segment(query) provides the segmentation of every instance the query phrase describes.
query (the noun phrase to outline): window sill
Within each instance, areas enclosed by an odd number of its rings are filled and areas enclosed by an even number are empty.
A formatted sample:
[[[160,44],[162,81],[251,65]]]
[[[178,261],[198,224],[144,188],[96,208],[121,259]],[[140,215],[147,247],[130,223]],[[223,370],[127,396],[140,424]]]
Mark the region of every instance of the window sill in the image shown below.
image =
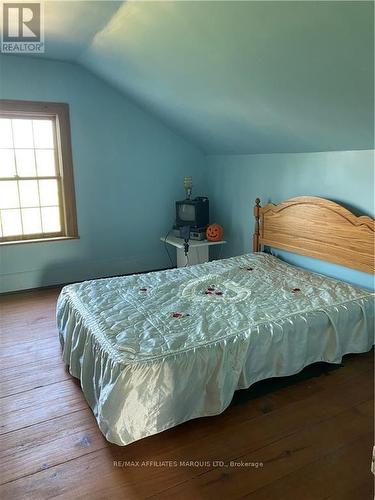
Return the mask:
[[[35,243],[42,243],[55,242],[60,241],[75,240],[79,239],[79,236],[61,236],[57,237],[51,237],[35,239],[26,239],[22,240],[6,241],[0,242],[0,248],[1,246],[12,245],[26,244]]]

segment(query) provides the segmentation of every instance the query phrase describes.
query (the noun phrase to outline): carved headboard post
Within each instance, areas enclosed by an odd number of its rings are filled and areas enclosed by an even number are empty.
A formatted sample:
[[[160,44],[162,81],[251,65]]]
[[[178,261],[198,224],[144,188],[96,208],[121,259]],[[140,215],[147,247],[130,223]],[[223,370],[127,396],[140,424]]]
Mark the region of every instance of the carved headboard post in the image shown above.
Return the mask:
[[[254,212],[255,221],[255,225],[253,237],[253,252],[258,252],[261,250],[260,241],[260,222],[259,224],[260,216],[260,209],[261,207],[259,198],[256,198],[253,212]]]

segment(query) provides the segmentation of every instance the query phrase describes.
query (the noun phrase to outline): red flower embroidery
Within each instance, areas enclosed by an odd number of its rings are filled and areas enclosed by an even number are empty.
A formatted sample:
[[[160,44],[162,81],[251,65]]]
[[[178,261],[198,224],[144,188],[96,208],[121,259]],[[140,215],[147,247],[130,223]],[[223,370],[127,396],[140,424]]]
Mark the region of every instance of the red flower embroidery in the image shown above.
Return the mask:
[[[179,312],[172,312],[171,315],[174,318],[178,318],[187,317],[191,315],[187,313],[186,314]]]
[[[292,291],[292,293],[300,292],[301,291],[300,288],[293,288]]]
[[[223,292],[219,290],[216,291],[214,287],[210,286],[212,287],[208,287],[204,292],[204,294],[209,295],[214,295],[222,296],[223,294]]]

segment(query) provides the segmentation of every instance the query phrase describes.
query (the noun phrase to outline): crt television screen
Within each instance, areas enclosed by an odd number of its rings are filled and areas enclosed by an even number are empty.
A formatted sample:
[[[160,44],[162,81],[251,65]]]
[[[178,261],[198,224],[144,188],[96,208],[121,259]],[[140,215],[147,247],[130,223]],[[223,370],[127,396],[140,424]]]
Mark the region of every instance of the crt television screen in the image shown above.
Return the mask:
[[[195,220],[195,206],[193,205],[187,204],[183,204],[179,206],[179,216],[180,220],[188,222],[194,222]]]

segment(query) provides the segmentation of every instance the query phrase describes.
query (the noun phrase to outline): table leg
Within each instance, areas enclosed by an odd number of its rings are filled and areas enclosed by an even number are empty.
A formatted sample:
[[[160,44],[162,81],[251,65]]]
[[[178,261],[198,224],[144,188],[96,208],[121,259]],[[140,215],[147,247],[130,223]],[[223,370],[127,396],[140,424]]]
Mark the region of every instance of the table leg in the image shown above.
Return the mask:
[[[189,247],[188,257],[188,261],[184,254],[184,249],[177,249],[177,267],[183,267],[204,263],[209,261],[209,248],[208,245],[196,247]]]

